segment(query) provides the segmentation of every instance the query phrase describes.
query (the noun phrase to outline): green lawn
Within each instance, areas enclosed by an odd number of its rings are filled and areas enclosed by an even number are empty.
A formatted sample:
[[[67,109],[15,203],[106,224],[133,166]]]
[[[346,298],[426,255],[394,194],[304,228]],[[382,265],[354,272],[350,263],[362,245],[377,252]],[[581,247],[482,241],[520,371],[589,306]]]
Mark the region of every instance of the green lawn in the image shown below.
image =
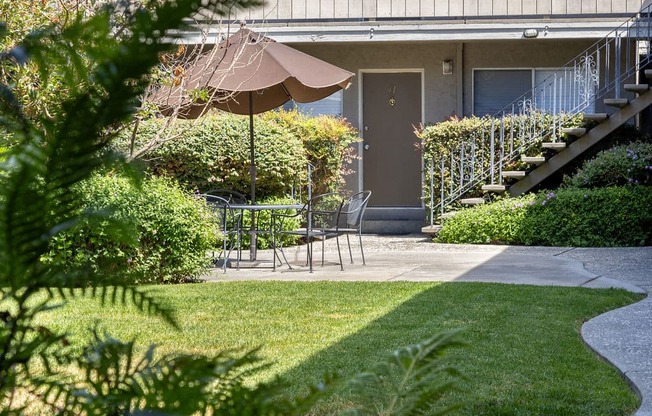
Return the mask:
[[[617,371],[599,360],[580,339],[579,330],[582,323],[593,316],[635,301],[641,297],[623,291],[469,283],[342,283],[235,282],[162,286],[151,288],[177,309],[182,331],[178,333],[158,319],[145,317],[130,309],[98,307],[98,301],[79,299],[48,317],[48,323],[74,332],[76,340],[85,335],[84,329],[98,321],[114,335],[123,339],[137,337],[142,344],[157,343],[160,350],[210,353],[233,347],[251,348],[262,345],[263,356],[276,364],[259,376],[260,381],[280,373],[292,386],[288,394],[302,393],[308,384],[316,383],[325,372],[336,371],[349,375],[372,365],[397,347],[417,342],[443,330],[461,328],[469,347],[452,351],[451,358],[467,377],[462,392],[453,394],[448,400],[464,402],[464,408],[456,414],[471,415],[629,415],[637,408],[637,399]],[[329,414],[347,402],[344,393],[319,407],[319,414]]]

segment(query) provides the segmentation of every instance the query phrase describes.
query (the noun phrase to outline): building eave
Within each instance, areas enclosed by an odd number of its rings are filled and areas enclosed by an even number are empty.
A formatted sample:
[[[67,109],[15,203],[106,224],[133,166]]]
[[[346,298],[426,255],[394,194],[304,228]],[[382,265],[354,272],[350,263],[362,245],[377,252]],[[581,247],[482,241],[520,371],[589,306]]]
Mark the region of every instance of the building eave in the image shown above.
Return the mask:
[[[400,24],[383,22],[361,22],[357,24],[303,25],[253,23],[247,26],[282,43],[312,43],[385,42],[420,42],[424,41],[447,42],[457,42],[491,40],[527,40],[524,35],[525,29],[533,29],[537,31],[536,39],[556,40],[569,39],[600,39],[609,35],[620,23],[612,21],[584,22],[537,22],[477,23],[404,23]],[[223,38],[227,32],[226,28],[208,30],[207,43],[213,43]],[[185,32],[182,38],[185,43],[201,43],[202,35],[198,32]]]

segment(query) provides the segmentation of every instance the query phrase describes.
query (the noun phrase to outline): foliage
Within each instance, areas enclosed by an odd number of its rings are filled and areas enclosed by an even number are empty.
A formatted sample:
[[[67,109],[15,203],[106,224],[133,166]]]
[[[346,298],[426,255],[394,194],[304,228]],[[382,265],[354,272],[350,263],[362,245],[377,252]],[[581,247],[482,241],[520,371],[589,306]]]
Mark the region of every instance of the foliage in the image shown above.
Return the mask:
[[[232,189],[248,195],[250,187],[250,173],[249,121],[247,117],[224,113],[217,115],[205,115],[199,123],[179,120],[175,128],[179,129],[179,137],[143,156],[154,174],[172,176],[189,189],[197,189],[202,192],[216,188]],[[293,186],[298,186],[306,181],[306,159],[299,140],[280,127],[256,117],[255,123],[256,189],[257,197],[288,194]],[[149,135],[155,133],[165,121],[160,119],[152,119],[141,123],[139,140],[146,141]]]
[[[419,344],[397,350],[383,363],[378,364],[372,371],[360,373],[350,381],[354,395],[360,402],[366,404],[362,408],[351,411],[350,415],[374,415],[379,414],[388,416],[420,414],[439,415],[447,414],[455,410],[455,406],[440,406],[441,398],[455,386],[455,381],[460,375],[456,368],[447,364],[443,357],[450,347],[466,345],[457,338],[457,331],[441,333]]]
[[[448,120],[419,128],[414,132],[423,142],[425,159],[439,160],[449,156],[460,144],[474,140],[478,151],[484,152],[485,158],[489,159],[490,145],[490,139],[493,131],[494,138],[498,138],[502,129],[509,138],[513,137],[513,148],[517,149],[522,147],[524,138],[529,139],[530,131],[522,131],[526,117],[536,119],[536,130],[541,131],[554,122],[558,124],[561,120],[562,127],[576,127],[582,125],[581,115],[574,115],[564,114],[557,116],[541,113],[536,113],[525,116],[517,115],[511,117],[499,118],[470,116],[462,118],[452,117]],[[538,137],[537,141],[550,140],[558,140],[563,141],[567,139],[563,134],[559,133],[556,137]],[[497,147],[499,141],[495,140]]]
[[[118,217],[116,221],[106,212],[85,208],[78,186],[98,172],[111,167],[130,170],[109,147],[110,136],[105,129],[129,119],[146,84],[146,74],[174,35],[170,30],[181,27],[184,17],[198,13],[201,7],[222,15],[229,7],[258,4],[254,1],[178,0],[152,8],[151,12],[139,9],[119,43],[111,29],[112,15],[107,11],[98,13],[87,19],[77,18],[55,35],[47,30],[29,36],[10,56],[22,55],[33,60],[44,80],[56,71],[68,92],[57,105],[61,110],[31,122],[11,88],[0,83],[0,125],[15,137],[17,144],[6,152],[0,164],[2,183],[0,190],[0,391],[0,415],[19,415],[35,408],[35,413],[78,414],[168,414],[283,415],[304,414],[332,383],[331,379],[310,391],[307,398],[294,400],[278,395],[278,381],[251,386],[244,383],[245,376],[262,368],[256,349],[243,353],[224,352],[213,357],[197,354],[181,353],[156,357],[152,346],[143,356],[139,354],[133,342],[122,342],[94,330],[91,343],[79,350],[71,347],[66,334],[41,323],[45,313],[61,307],[67,300],[89,295],[105,303],[133,304],[140,311],[155,315],[178,329],[178,323],[169,307],[144,289],[125,284],[120,275],[102,272],[102,279],[94,279],[87,269],[72,267],[68,270],[56,262],[45,264],[41,259],[48,253],[52,239],[81,225],[105,231],[119,242],[135,244],[134,232]],[[113,223],[104,229],[103,220]]]
[[[0,21],[6,25],[7,35],[0,40],[0,50],[5,51],[13,48],[24,39],[34,35],[41,36],[44,42],[55,44],[58,36],[81,19],[89,19],[97,13],[105,11],[111,13],[111,20],[108,28],[117,40],[125,35],[125,28],[134,22],[138,13],[145,8],[153,6],[161,0],[132,0],[120,3],[110,0],[59,0],[55,1],[15,0],[6,0],[0,3]],[[43,77],[42,69],[33,61],[25,61],[21,49],[13,49],[11,53],[13,59],[5,60],[0,68],[0,84],[12,86],[14,94],[23,107],[24,114],[36,122],[41,117],[52,117],[62,111],[59,105],[62,99],[75,91],[64,77],[67,62],[54,60],[50,61],[51,66],[47,77]],[[90,71],[95,58],[81,49],[77,54],[75,61],[78,70]]]
[[[351,173],[350,165],[356,157],[352,144],[361,140],[356,131],[346,120],[332,116],[321,116],[315,117],[303,114],[295,110],[290,111],[276,111],[263,114],[263,118],[284,127],[293,135],[299,138],[303,144],[307,158],[313,167],[312,181],[314,195],[337,191],[343,183],[344,177]]]
[[[42,401],[58,414],[113,414],[155,411],[183,411],[178,406],[196,406],[190,411],[228,407],[227,414],[241,414],[253,404],[271,412],[283,413],[283,401],[266,401],[271,396],[265,387],[244,388],[240,376],[242,366],[252,361],[250,353],[240,360],[184,355],[153,361],[151,353],[142,358],[134,356],[132,346],[99,336],[80,356],[67,348],[66,336],[38,324],[37,316],[60,305],[60,299],[86,293],[114,303],[134,303],[139,309],[159,316],[172,325],[177,325],[170,310],[143,290],[124,284],[118,276],[111,280],[88,279],[85,270],[65,270],[57,264],[44,264],[39,260],[48,252],[51,238],[85,221],[90,225],[108,217],[101,212],[86,211],[76,193],[76,186],[99,168],[118,161],[117,155],[107,151],[108,137],[102,134],[106,127],[125,120],[133,112],[136,99],[146,85],[144,74],[156,61],[159,52],[167,48],[162,39],[170,36],[168,29],[179,27],[184,16],[197,12],[200,3],[193,1],[177,1],[137,15],[128,34],[118,46],[110,27],[111,15],[106,11],[86,20],[77,19],[55,35],[47,30],[28,37],[15,53],[29,57],[39,69],[39,76],[47,80],[51,73],[66,68],[60,75],[69,94],[64,96],[52,119],[40,118],[34,123],[29,121],[12,89],[0,85],[1,125],[15,136],[18,144],[7,152],[1,166],[3,174],[0,201],[0,284],[2,325],[0,329],[0,391],[2,399],[2,414],[22,414],[26,404]],[[70,381],[56,371],[57,366],[77,362],[84,370],[79,381]],[[115,222],[107,231],[122,242],[134,242],[128,227]],[[217,391],[220,402],[207,403],[211,386],[225,386],[226,391]],[[44,368],[44,376],[35,376],[31,370],[38,360]],[[203,3],[215,12],[223,12],[224,3]],[[82,56],[92,56],[94,64],[88,68]],[[89,291],[66,290],[74,286],[90,287]],[[179,403],[180,392],[184,392],[183,403]],[[132,383],[136,377],[143,383]]]
[[[652,212],[648,209],[652,201],[652,188],[641,186],[626,186],[594,189],[560,189],[555,192],[540,192],[534,197],[530,195],[498,202],[493,204],[466,209],[445,222],[437,241],[451,243],[499,243],[512,244],[583,247],[590,246],[640,246],[652,244]]]
[[[86,211],[109,211],[110,215],[103,221],[83,221],[75,227],[52,238],[50,251],[43,260],[48,264],[57,264],[68,271],[84,267],[97,276],[122,276],[123,281],[133,284],[152,283],[173,283],[193,280],[205,273],[209,262],[205,253],[216,245],[218,231],[211,212],[203,201],[179,189],[175,183],[168,179],[155,177],[144,180],[140,186],[134,186],[128,178],[114,174],[95,176],[80,184],[75,190]],[[131,246],[114,241],[107,229],[118,221],[128,223],[135,231],[136,245]]]
[[[420,127],[414,132],[422,141],[424,153],[424,160],[432,160],[437,171],[441,160],[449,160],[452,155],[458,156],[462,150],[466,158],[473,154],[476,161],[481,162],[484,171],[488,171],[491,164],[492,151],[496,159],[502,152],[500,139],[502,131],[509,142],[504,142],[505,152],[513,151],[517,154],[529,154],[541,147],[536,145],[546,140],[565,141],[570,140],[561,131],[559,127],[581,127],[583,123],[581,114],[562,114],[555,116],[543,113],[534,112],[527,115],[518,115],[500,118],[471,116],[463,118],[453,117],[448,120],[430,125]],[[511,160],[503,166],[504,170],[520,170],[525,167],[520,160]],[[552,124],[557,125],[554,138],[550,133],[544,137],[539,133],[549,131]],[[435,175],[434,190],[440,189],[441,184],[439,175]],[[424,194],[430,199],[430,183],[424,183]],[[445,186],[450,185],[450,176],[445,176],[444,181]],[[533,134],[535,139],[530,146],[526,141],[530,141]],[[493,135],[494,143],[493,150],[491,144]],[[483,175],[478,170],[475,175]],[[479,193],[479,189],[475,189],[475,193]]]
[[[585,162],[575,175],[565,178],[564,184],[569,187],[590,188],[617,186],[632,184],[652,185],[652,143],[638,141],[629,144],[617,146],[601,152],[594,158]]]
[[[490,204],[482,204],[470,209],[464,209],[457,211],[453,218],[444,221],[444,225],[436,241],[448,243],[485,244],[516,244],[521,233],[522,223],[527,212],[526,207],[535,199],[535,195],[528,195],[520,198],[504,198]]]
[[[552,199],[547,196],[540,196],[529,210],[522,225],[523,229],[521,243],[529,245],[575,246],[580,247],[603,246],[643,246],[652,244],[652,211],[648,209],[652,203],[652,187],[627,186],[625,187],[599,188],[593,190],[571,189],[559,189]]]
[[[349,173],[346,166],[352,159],[350,144],[358,139],[353,129],[343,120],[328,116],[308,117],[295,112],[274,111],[255,117],[254,124],[257,199],[272,196],[280,197],[298,191],[305,191],[307,184],[307,162],[315,166],[312,178],[314,194],[326,189],[337,188],[342,182],[342,176]],[[168,134],[178,136],[174,141],[170,141],[142,156],[154,174],[175,176],[184,186],[204,191],[214,188],[233,189],[249,195],[250,185],[250,151],[249,118],[227,113],[205,115],[199,122],[179,120]],[[140,123],[137,145],[147,141],[161,130],[166,119],[151,119]],[[124,136],[123,143],[128,141]]]

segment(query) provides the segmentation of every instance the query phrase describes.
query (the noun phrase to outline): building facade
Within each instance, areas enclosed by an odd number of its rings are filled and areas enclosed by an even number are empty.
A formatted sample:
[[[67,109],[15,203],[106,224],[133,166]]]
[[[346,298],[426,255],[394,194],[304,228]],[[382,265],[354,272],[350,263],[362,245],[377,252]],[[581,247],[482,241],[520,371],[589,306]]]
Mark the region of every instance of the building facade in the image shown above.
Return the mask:
[[[243,11],[228,18],[234,22],[245,21],[247,26],[272,38],[355,73],[352,85],[346,90],[306,109],[313,111],[341,115],[359,130],[363,140],[357,147],[359,157],[347,185],[353,190],[370,189],[373,193],[368,212],[368,232],[410,232],[419,230],[426,217],[423,194],[424,163],[414,129],[424,123],[434,123],[456,116],[495,114],[511,104],[528,91],[537,96],[536,86],[551,75],[568,67],[569,63],[626,21],[639,14],[643,5],[640,0],[283,0],[271,0],[261,9]],[[577,100],[578,88],[563,88],[563,98],[556,100],[555,105],[561,108]],[[629,45],[613,60],[636,54],[635,46]],[[593,104],[591,112],[605,111]]]

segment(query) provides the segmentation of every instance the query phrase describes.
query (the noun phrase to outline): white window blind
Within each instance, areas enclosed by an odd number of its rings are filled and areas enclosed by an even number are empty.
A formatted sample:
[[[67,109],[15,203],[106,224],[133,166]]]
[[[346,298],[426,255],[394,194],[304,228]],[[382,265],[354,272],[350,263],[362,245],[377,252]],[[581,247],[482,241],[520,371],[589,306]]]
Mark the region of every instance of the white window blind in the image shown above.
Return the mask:
[[[340,116],[342,115],[342,101],[343,95],[342,90],[340,90],[321,100],[310,103],[299,103],[292,100],[286,103],[283,107],[286,110],[296,109],[300,112],[304,114],[315,116],[325,115]]]

